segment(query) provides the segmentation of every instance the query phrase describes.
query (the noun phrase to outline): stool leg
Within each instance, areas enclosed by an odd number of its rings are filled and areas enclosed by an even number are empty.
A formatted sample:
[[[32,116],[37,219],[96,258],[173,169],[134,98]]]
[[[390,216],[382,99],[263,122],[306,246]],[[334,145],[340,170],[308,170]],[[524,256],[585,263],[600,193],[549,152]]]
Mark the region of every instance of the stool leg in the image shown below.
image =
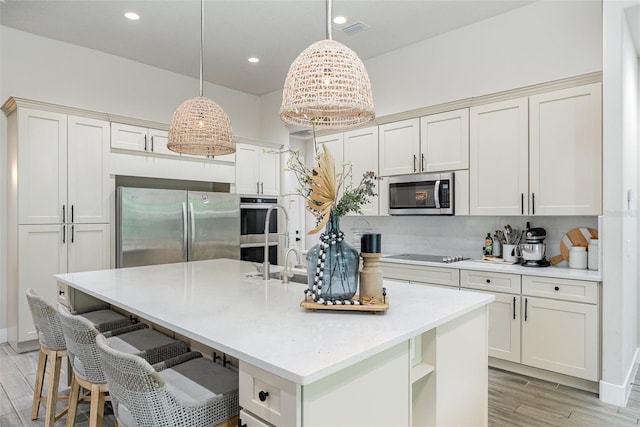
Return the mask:
[[[41,347],[39,353],[38,362],[36,376],[36,382],[34,390],[34,395],[32,407],[32,420],[36,420],[38,417],[39,407],[40,405],[44,380],[46,363],[47,356]]]
[[[46,409],[45,427],[54,426],[56,411],[59,381],[62,358],[57,351],[53,351],[49,363],[49,379]]]
[[[100,384],[93,384],[91,387],[91,395],[90,412],[89,427],[101,427],[104,410],[104,395],[100,389]]]
[[[75,373],[72,373],[71,386],[69,402],[69,408],[67,414],[67,420],[66,427],[72,427],[75,425],[75,421],[78,403],[79,398],[80,386],[76,379]]]

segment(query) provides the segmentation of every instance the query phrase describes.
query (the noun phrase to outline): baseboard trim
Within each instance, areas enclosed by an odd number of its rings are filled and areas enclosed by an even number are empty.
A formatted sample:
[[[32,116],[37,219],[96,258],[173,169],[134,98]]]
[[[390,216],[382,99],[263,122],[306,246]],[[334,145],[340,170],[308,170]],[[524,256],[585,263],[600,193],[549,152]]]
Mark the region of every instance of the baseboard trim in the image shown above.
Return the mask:
[[[637,348],[634,355],[633,361],[630,366],[623,384],[621,385],[609,383],[604,381],[600,381],[600,401],[618,406],[625,407],[629,398],[633,381],[634,380],[638,370],[640,359],[640,348]]]
[[[5,329],[0,329],[0,344],[2,343],[6,343],[8,340],[8,335],[6,327]]]

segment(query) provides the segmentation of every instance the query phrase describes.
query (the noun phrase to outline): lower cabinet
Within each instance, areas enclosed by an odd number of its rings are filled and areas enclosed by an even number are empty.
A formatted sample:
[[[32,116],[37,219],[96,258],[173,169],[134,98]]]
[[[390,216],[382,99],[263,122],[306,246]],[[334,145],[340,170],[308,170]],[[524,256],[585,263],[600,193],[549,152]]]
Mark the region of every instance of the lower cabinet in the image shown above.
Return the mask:
[[[459,284],[460,270],[453,268],[449,268],[435,267],[411,264],[403,264],[388,262],[381,260],[380,265],[385,279],[391,279],[425,285],[432,285],[458,288]]]
[[[489,307],[489,356],[504,360],[592,381],[599,381],[599,330],[598,283],[585,281],[462,270],[460,274],[460,288],[492,293],[496,299]]]

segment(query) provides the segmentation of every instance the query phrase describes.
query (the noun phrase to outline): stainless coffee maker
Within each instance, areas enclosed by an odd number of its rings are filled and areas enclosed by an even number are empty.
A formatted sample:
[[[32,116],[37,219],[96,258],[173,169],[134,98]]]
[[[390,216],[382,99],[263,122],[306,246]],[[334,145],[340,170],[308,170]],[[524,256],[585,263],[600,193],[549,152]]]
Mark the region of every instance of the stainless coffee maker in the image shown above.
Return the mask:
[[[546,244],[543,242],[546,237],[546,231],[542,228],[531,228],[526,230],[525,239],[526,243],[520,244],[520,250],[523,260],[522,266],[527,267],[545,267],[550,265],[549,261],[545,258],[546,250]]]

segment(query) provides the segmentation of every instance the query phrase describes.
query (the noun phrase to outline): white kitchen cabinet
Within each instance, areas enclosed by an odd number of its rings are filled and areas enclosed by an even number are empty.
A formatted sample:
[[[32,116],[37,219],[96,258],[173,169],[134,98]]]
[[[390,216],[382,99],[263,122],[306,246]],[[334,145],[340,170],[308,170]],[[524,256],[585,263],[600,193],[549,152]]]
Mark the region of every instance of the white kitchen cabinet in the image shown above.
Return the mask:
[[[168,132],[164,130],[155,129],[118,123],[111,123],[111,147],[124,150],[179,156],[180,154],[172,151],[167,148],[168,136]]]
[[[350,131],[344,133],[344,161],[351,164],[351,179],[345,182],[345,188],[349,186],[356,188],[360,183],[363,177],[366,172],[373,172],[377,177],[378,171],[378,127],[370,127],[366,128]],[[362,215],[375,216],[379,215],[379,196],[373,196],[367,204],[362,205],[361,209]],[[378,189],[377,181],[374,181],[374,187],[373,191],[377,193]],[[359,215],[356,212],[349,215]],[[341,170],[337,166],[337,171]]]
[[[601,83],[588,85],[535,95],[529,98],[530,123],[529,128],[529,155],[531,204],[530,215],[600,215],[602,211],[602,134]]]
[[[520,330],[521,317],[520,313],[521,289],[521,275],[477,271],[461,270],[460,275],[460,285],[462,289],[471,289],[490,293],[495,296],[495,301],[490,304],[488,309],[489,323],[488,329],[489,345],[489,356],[518,363],[520,362],[521,337]]]
[[[469,108],[456,110],[427,116],[420,118],[420,172],[436,172],[469,169]]]
[[[321,145],[325,145],[329,150],[334,158],[336,170],[341,170],[341,167],[344,162],[344,133],[338,133],[337,134],[327,135],[316,138],[317,149],[322,150]]]
[[[460,270],[455,268],[437,267],[413,264],[404,264],[386,261],[382,258],[380,261],[380,268],[383,270],[383,278],[410,282],[418,284],[450,287],[458,288],[460,283]]]
[[[31,288],[50,303],[55,305],[57,294],[56,280],[52,275],[62,273],[110,269],[110,224],[46,224],[44,225],[18,225],[18,268],[9,274],[12,285],[9,289],[9,342],[16,351],[27,351],[34,345],[28,342],[38,339],[25,295],[27,289]]]
[[[420,130],[420,119],[415,118],[396,122],[384,124],[379,126],[379,176],[388,176],[410,174],[419,172]]]
[[[470,203],[470,215],[520,215],[528,213],[528,101],[525,97],[470,108]]]
[[[278,196],[280,195],[280,155],[278,151],[260,146],[241,143],[236,143],[236,193],[241,194],[252,194]]]
[[[92,119],[24,108],[18,110],[17,159],[18,184],[21,190],[17,193],[18,203],[19,224],[52,224],[65,222],[88,223],[109,222],[109,180],[105,172],[108,158],[109,128],[108,122]]]

